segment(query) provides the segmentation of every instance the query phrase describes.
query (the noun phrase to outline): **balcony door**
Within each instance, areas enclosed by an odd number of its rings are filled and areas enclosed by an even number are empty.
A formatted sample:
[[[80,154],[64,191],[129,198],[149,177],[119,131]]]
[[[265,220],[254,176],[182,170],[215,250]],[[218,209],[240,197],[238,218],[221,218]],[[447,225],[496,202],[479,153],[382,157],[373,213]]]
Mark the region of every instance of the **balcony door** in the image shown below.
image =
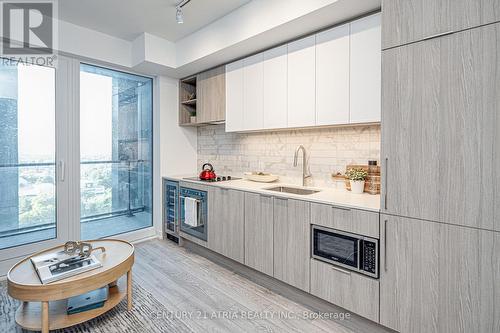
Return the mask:
[[[153,225],[152,212],[152,88],[153,79],[81,63],[80,68],[80,193],[81,197],[80,226],[82,239],[93,239],[111,236],[149,227]]]
[[[65,161],[67,157],[68,128],[57,124],[66,124],[71,107],[61,107],[69,94],[70,86],[56,83],[63,77],[68,77],[68,64],[65,59],[61,59],[59,68],[0,62],[0,276],[13,259],[62,242],[68,239],[68,184],[65,178]]]
[[[153,235],[152,199],[152,153],[153,79],[81,63],[77,60],[59,55],[56,68],[0,62],[0,277],[20,258],[34,252],[63,243],[68,240],[104,238],[112,236],[132,240]]]

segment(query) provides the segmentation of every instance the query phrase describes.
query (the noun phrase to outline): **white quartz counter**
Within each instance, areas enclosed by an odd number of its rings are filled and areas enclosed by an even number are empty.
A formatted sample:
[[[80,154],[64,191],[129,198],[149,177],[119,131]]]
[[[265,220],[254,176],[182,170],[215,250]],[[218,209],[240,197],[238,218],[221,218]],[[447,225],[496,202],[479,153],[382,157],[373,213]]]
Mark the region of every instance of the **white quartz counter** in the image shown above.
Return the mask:
[[[211,186],[215,186],[237,190],[289,198],[294,199],[332,205],[342,207],[358,209],[370,211],[379,212],[380,208],[380,195],[373,195],[365,193],[361,194],[354,194],[344,189],[325,188],[315,187],[306,187],[310,189],[319,190],[320,192],[308,195],[301,195],[265,190],[268,188],[279,186],[301,187],[295,184],[291,184],[282,182],[263,183],[255,182],[243,179],[217,182],[207,182],[184,179],[187,177],[194,177],[191,175],[186,176],[164,176],[165,179],[201,184]]]

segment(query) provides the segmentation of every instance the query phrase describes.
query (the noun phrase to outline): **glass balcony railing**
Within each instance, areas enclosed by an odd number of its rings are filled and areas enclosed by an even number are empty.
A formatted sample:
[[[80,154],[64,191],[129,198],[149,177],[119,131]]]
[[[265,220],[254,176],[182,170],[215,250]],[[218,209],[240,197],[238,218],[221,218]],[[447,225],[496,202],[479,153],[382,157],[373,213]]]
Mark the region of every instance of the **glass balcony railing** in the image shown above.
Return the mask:
[[[128,231],[124,229],[126,224],[131,225],[126,228],[133,230],[152,225],[149,218],[137,219],[128,219],[125,223],[118,221],[120,217],[130,217],[143,216],[146,211],[150,215],[151,200],[149,171],[150,167],[149,161],[145,160],[124,161],[102,160],[100,161],[82,161],[80,166],[81,170],[81,212],[82,238],[91,237],[95,234],[94,229],[99,228],[102,233],[104,228],[108,228],[107,235]],[[2,197],[9,199],[10,203],[0,206],[0,249],[56,237],[56,165],[52,162],[0,164],[0,177],[4,180],[5,186],[0,190]]]

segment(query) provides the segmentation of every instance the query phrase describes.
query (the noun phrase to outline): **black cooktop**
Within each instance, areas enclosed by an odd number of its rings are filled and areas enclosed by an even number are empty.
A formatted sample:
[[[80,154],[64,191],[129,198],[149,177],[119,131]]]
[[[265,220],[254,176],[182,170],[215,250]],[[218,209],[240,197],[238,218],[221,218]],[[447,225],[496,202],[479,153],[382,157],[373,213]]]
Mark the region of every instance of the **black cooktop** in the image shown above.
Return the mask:
[[[233,180],[238,180],[243,178],[234,177],[230,176],[217,176],[215,179],[211,180],[200,180],[199,177],[189,177],[183,178],[187,180],[192,180],[206,182],[217,182]]]

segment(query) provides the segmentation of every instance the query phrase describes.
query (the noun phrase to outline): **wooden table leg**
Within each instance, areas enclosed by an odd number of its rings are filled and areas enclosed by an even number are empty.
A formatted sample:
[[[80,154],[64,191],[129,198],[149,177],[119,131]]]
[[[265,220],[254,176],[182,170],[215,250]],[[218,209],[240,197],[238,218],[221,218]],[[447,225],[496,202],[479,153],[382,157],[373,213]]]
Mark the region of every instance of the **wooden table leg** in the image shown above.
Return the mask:
[[[42,304],[42,319],[41,317],[42,323],[42,333],[49,333],[49,302],[47,301],[43,301]]]
[[[127,273],[127,304],[129,312],[131,309],[132,311],[132,270],[130,269]]]

